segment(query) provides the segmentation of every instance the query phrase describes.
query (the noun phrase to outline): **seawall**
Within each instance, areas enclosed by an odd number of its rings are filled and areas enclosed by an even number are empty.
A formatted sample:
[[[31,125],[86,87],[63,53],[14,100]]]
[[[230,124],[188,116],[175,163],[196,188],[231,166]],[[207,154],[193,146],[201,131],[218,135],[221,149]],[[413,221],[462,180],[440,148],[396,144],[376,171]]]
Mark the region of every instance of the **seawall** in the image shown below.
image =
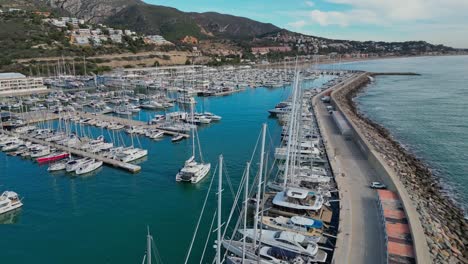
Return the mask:
[[[353,99],[370,81],[369,76],[380,75],[375,73],[364,73],[353,81],[335,90],[331,95],[331,102],[343,115],[351,125],[353,138],[374,168],[382,177],[390,189],[394,189],[399,194],[409,221],[410,229],[413,239],[417,263],[468,263],[467,257],[468,233],[468,224],[461,210],[448,198],[442,194],[440,186],[428,168],[424,164],[392,138],[391,134],[386,129],[367,118],[358,111]],[[409,75],[413,73],[404,73]]]

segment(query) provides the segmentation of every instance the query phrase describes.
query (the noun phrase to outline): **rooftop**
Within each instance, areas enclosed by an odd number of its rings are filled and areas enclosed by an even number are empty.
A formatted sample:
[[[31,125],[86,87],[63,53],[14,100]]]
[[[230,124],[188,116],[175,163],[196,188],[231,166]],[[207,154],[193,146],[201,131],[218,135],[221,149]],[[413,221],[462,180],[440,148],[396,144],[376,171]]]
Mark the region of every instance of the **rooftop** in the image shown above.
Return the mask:
[[[18,73],[13,73],[9,72],[11,73],[0,73],[0,79],[5,79],[22,78],[26,78],[26,76],[22,74]]]

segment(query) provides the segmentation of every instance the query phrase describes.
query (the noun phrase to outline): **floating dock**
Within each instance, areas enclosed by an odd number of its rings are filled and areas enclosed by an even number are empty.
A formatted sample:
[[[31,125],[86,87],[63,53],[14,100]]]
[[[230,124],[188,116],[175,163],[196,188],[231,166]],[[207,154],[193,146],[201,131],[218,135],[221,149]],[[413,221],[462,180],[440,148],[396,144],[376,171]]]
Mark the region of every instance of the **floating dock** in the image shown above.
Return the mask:
[[[116,160],[102,157],[102,156],[84,151],[50,142],[43,140],[30,137],[24,135],[18,134],[17,136],[22,139],[38,144],[51,147],[51,148],[55,148],[62,151],[67,152],[77,156],[86,157],[101,161],[105,164],[111,166],[123,169],[132,173],[137,173],[141,171],[141,167],[137,165],[132,164],[123,162]],[[17,135],[10,132],[6,132],[12,135]]]
[[[158,124],[151,125],[147,123],[142,121],[123,118],[115,116],[109,116],[101,114],[83,112],[81,111],[75,111],[65,117],[73,117],[88,118],[95,119],[101,121],[117,123],[127,126],[135,126],[144,127],[150,129],[156,129],[161,131],[165,134],[171,136],[180,135],[188,139],[190,136],[189,134],[173,131],[162,128]],[[28,124],[32,124],[54,120],[61,118],[58,114],[50,112],[43,110],[44,111],[39,111],[22,113],[17,115]]]

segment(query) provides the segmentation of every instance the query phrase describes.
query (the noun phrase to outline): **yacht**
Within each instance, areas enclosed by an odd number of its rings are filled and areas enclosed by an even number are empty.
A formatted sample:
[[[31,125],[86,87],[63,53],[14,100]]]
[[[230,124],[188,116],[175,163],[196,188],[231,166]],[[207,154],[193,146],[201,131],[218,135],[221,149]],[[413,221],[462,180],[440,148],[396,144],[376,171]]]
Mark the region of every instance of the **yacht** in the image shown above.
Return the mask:
[[[286,217],[281,216],[273,217],[263,216],[262,223],[265,227],[276,230],[296,232],[305,236],[321,236],[324,225],[322,221],[307,217],[300,216]]]
[[[179,134],[178,134],[173,137],[171,139],[172,142],[176,142],[180,141],[184,139],[184,136]]]
[[[150,138],[153,139],[162,139],[160,138],[164,137],[165,133],[162,131],[155,131],[151,133]]]
[[[160,102],[154,101],[152,100],[140,105],[140,108],[152,110],[158,109],[162,109],[164,108],[163,104],[159,103]]]
[[[58,161],[60,162],[56,162],[52,164],[48,167],[48,171],[51,172],[65,170],[66,168],[67,162],[69,161]]]
[[[75,173],[78,175],[80,175],[92,172],[99,168],[103,165],[103,162],[101,161],[97,161],[93,159],[80,165],[76,170]]]
[[[239,241],[222,241],[223,245],[227,250],[236,256],[227,256],[227,264],[258,264],[256,263],[265,264],[289,264],[293,263],[298,264],[315,263],[311,257],[304,255],[279,247],[261,246],[257,248],[253,248],[250,243],[246,243],[244,252],[244,247],[243,242]],[[243,261],[242,256],[246,256]]]
[[[239,230],[240,233],[245,235],[251,239],[256,239],[269,246],[281,248],[294,253],[304,255],[313,258],[313,262],[325,262],[327,257],[327,253],[320,249],[316,242],[312,241],[304,236],[296,233],[285,231],[276,231],[262,230],[260,229],[255,238],[255,229],[249,229],[245,230]]]
[[[3,214],[21,207],[23,205],[20,199],[19,198],[18,194],[12,191],[4,191],[0,197],[0,214]]]
[[[218,121],[222,119],[222,117],[209,112],[204,112],[203,115],[204,116],[207,118],[212,120],[213,121]]]
[[[177,173],[176,177],[176,181],[184,181],[193,183],[197,183],[203,179],[208,173],[210,171],[211,165],[210,163],[199,163],[195,161],[195,156],[191,156],[185,163],[183,168]]]
[[[137,160],[146,156],[147,156],[148,152],[148,151],[144,149],[134,148],[127,148],[129,149],[125,149],[115,155],[116,159],[126,163]]]
[[[178,97],[176,101],[177,103],[184,104],[196,104],[196,102],[195,98],[186,96],[181,96],[183,97]]]
[[[262,246],[257,249],[253,247],[252,243],[244,243],[240,241],[231,241],[223,240],[222,245],[229,251],[236,256],[227,256],[227,263],[230,264],[278,264],[287,264],[292,263],[286,260],[281,260],[281,258],[274,257],[268,250],[272,248],[267,246]],[[244,260],[242,260],[242,256],[246,256]],[[299,254],[294,253],[295,257]],[[258,260],[258,255],[260,257]]]
[[[52,162],[64,159],[68,157],[69,157],[69,153],[65,152],[56,152],[49,155],[35,159],[39,163],[43,163]]]
[[[50,154],[50,147],[42,146],[41,146],[37,148],[32,150],[30,154],[30,157],[33,158],[37,158],[45,156]]]
[[[273,199],[273,206],[279,208],[283,211],[294,212],[301,214],[305,212],[312,211],[318,212],[322,207],[324,203],[324,199],[322,194],[311,191],[307,189],[297,188],[293,187],[289,187],[282,191],[277,193]]]
[[[17,150],[20,146],[24,144],[24,142],[20,140],[16,141],[12,141],[5,144],[1,149],[2,151],[6,152],[13,151]]]
[[[66,164],[66,168],[65,166],[66,172],[72,172],[77,170],[82,164],[92,160],[89,158],[83,158],[79,159],[69,160]]]
[[[203,179],[209,172],[211,167],[211,163],[204,163],[203,160],[200,162],[195,161],[196,146],[196,142],[200,143],[199,142],[198,137],[196,131],[196,126],[193,125],[193,104],[191,104],[192,124],[192,156],[187,160],[185,162],[184,166],[179,171],[176,175],[176,181],[182,181],[194,183],[197,183]],[[200,154],[201,156],[201,147],[199,144]]]

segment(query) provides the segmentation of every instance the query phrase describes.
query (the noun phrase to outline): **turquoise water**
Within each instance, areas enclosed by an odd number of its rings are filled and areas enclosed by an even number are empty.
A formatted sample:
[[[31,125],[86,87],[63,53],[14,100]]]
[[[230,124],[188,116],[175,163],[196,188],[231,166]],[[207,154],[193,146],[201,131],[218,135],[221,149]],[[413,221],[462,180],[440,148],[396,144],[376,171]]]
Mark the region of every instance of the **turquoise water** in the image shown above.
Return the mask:
[[[468,56],[458,56],[454,57],[426,57],[382,60],[353,63],[342,65],[345,69],[358,69],[372,71],[395,71],[403,72],[408,71],[418,73],[422,76],[379,76],[357,100],[362,111],[372,119],[389,129],[393,136],[427,163],[433,170],[436,176],[440,178],[446,192],[458,202],[466,211],[468,202]]]
[[[143,137],[138,140],[150,152],[147,160],[141,163],[142,172],[135,175],[105,166],[95,175],[84,177],[72,177],[63,173],[53,175],[47,172],[47,167],[16,157],[10,157],[0,152],[0,190],[9,189],[16,191],[24,198],[24,206],[19,213],[3,221],[14,221],[13,225],[0,225],[0,248],[1,263],[66,263],[70,264],[95,263],[140,263],[146,247],[146,226],[149,226],[164,263],[183,263],[210,180],[211,176],[196,185],[175,183],[175,174],[189,156],[190,148],[189,139],[173,145],[168,137],[158,142]],[[267,110],[288,96],[289,88],[268,89],[258,88],[223,97],[200,99],[198,105],[223,117],[222,121],[201,128],[199,134],[205,160],[211,161],[213,170],[217,163],[217,156],[223,153],[228,173],[235,188],[239,182],[245,163],[250,157],[260,132],[261,124],[265,122],[269,125],[268,138],[269,146],[279,142],[280,128],[275,119],[268,118]],[[198,263],[197,259],[201,255],[216,203],[213,195],[208,204],[206,221],[201,222],[200,238],[195,245],[191,263]],[[98,128],[89,128],[95,137],[101,134]],[[232,200],[229,189],[225,186],[226,201]],[[212,242],[208,247],[208,255],[213,257]],[[139,118],[148,118],[152,113],[143,112]],[[127,135],[122,135],[123,140],[129,142]],[[313,84],[318,85],[325,80],[321,79]]]

